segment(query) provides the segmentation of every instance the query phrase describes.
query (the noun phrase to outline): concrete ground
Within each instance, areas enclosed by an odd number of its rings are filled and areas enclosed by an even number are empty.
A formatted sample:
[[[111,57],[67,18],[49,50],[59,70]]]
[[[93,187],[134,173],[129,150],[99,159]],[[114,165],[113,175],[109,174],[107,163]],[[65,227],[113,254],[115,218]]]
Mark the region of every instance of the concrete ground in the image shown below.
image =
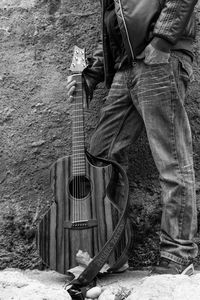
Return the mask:
[[[102,292],[98,299],[99,300],[121,300],[125,299],[130,300],[180,300],[200,300],[200,272],[196,271],[194,275],[190,277],[182,275],[160,275],[148,276],[148,271],[126,271],[125,273],[118,275],[110,275],[103,279],[97,281],[97,285],[102,288]],[[19,269],[6,269],[0,272],[0,300],[60,300],[66,300],[71,299],[65,288],[67,283],[66,276],[59,274],[54,271],[27,270],[23,271]]]

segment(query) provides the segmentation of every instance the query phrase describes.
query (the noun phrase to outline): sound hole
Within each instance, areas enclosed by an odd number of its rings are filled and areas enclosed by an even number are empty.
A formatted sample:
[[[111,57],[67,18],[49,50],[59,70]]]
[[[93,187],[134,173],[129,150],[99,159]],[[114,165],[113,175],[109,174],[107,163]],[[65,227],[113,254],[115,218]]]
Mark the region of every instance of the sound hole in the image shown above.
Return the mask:
[[[86,197],[90,192],[91,186],[90,187],[90,182],[87,177],[79,175],[73,178],[69,184],[69,191],[72,196],[77,199],[82,199]]]

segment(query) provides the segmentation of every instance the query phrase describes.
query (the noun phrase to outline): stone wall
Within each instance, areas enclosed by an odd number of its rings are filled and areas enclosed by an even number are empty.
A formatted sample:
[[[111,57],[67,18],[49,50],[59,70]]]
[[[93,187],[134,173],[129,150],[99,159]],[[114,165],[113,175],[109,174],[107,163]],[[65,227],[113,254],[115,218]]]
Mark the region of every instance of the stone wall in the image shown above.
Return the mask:
[[[66,83],[74,45],[85,48],[89,57],[92,53],[100,36],[100,12],[99,1],[85,0],[64,0],[60,2],[56,0],[7,0],[0,2],[0,87],[1,94],[0,101],[0,211],[0,268],[9,267],[31,268],[41,266],[41,262],[36,251],[35,240],[35,229],[39,221],[53,201],[53,197],[49,182],[49,168],[58,158],[71,153],[71,126],[69,105],[66,101]],[[160,190],[158,176],[144,132],[135,145],[129,149],[130,166],[129,170],[131,206],[130,211],[133,223],[133,244],[130,250],[130,264],[135,267],[145,266],[155,261],[158,253],[158,236],[161,212],[160,197]],[[194,157],[197,185],[197,200],[200,208],[200,128],[199,113],[200,103],[199,40],[200,34],[198,29],[198,35],[195,45],[195,78],[190,87],[186,103],[188,114],[191,122],[194,145]],[[103,97],[107,94],[103,86],[99,86],[95,93],[93,102],[86,114],[86,139],[88,143],[97,121],[99,113],[99,109],[103,103]]]

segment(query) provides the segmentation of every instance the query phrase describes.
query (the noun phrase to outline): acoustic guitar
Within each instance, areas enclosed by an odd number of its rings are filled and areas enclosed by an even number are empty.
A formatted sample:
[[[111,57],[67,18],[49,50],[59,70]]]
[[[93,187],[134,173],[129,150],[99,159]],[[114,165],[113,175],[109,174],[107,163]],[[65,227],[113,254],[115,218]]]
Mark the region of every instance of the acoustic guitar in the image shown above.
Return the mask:
[[[85,56],[85,51],[75,46],[73,56],[72,63],[70,69],[76,82],[76,87],[74,97],[72,104],[72,155],[63,157],[57,160],[51,168],[50,173],[51,186],[54,194],[55,201],[39,223],[37,243],[40,255],[45,264],[52,269],[64,274],[71,268],[77,266],[77,254],[80,250],[88,253],[92,259],[109,239],[120,217],[120,209],[107,197],[106,190],[111,179],[112,169],[112,165],[103,163],[94,158],[85,151],[84,115],[82,71],[86,67]],[[124,242],[120,244],[110,257],[108,262],[110,265],[114,264],[124,248]]]

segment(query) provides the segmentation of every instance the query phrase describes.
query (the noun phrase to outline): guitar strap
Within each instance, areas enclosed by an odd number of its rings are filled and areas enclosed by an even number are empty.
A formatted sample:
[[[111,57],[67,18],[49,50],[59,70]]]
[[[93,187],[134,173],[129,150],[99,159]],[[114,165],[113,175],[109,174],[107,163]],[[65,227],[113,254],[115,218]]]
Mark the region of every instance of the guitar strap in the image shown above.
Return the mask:
[[[79,277],[71,281],[69,284],[71,287],[66,291],[71,295],[72,299],[77,300],[85,299],[86,288],[95,278],[103,266],[106,262],[119,241],[122,235],[126,231],[128,241],[126,246],[123,252],[116,263],[108,271],[113,271],[123,265],[127,259],[127,251],[130,244],[130,224],[127,216],[128,194],[129,193],[128,180],[127,176],[124,170],[117,162],[97,157],[98,158],[94,157],[86,151],[86,154],[90,160],[94,162],[94,161],[98,160],[104,164],[111,164],[114,170],[117,171],[123,183],[124,192],[122,202],[123,200],[123,208],[121,211],[121,215],[119,220],[110,238],[99,252],[79,276]],[[109,196],[110,188],[111,188],[109,184],[107,190]]]

